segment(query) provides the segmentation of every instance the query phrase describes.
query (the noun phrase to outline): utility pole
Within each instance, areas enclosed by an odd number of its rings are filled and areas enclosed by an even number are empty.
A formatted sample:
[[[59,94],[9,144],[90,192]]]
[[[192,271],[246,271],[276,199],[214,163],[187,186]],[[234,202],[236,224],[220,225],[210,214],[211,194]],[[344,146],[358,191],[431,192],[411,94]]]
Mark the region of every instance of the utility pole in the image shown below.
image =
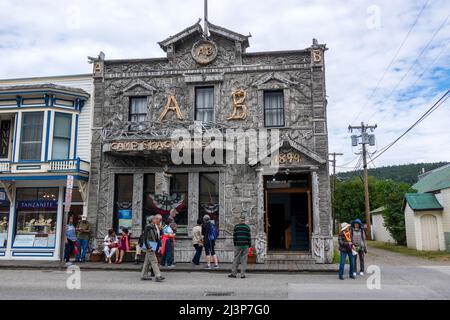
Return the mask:
[[[360,126],[349,126],[349,131],[353,133],[353,130],[359,130],[362,135],[352,135],[352,146],[358,146],[358,143],[362,145],[363,166],[364,172],[364,185],[365,207],[365,214],[367,227],[367,231],[366,235],[368,240],[372,240],[371,225],[370,209],[369,194],[368,175],[367,160],[367,145],[374,146],[375,144],[375,135],[368,133],[369,129],[372,133],[377,127],[377,125],[367,125],[362,122]]]
[[[336,157],[338,156],[342,156],[345,154],[341,153],[339,153],[333,152],[335,153],[331,153],[328,155],[333,157],[332,160],[328,160],[332,163],[333,167],[333,171],[332,190],[332,195],[331,193],[332,201],[332,215],[333,223],[332,221],[333,229],[333,235],[336,229],[335,223],[336,219],[335,212],[335,205],[336,185]]]

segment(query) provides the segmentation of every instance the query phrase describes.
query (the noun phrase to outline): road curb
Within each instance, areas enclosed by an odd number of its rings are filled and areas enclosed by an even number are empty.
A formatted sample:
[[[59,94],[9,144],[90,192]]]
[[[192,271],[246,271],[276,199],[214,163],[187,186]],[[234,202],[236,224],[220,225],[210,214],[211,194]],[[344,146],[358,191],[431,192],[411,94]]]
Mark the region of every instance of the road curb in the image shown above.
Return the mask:
[[[321,274],[338,273],[338,268],[330,268],[328,269],[315,269],[293,270],[292,269],[278,270],[263,269],[255,270],[247,270],[247,273],[275,274]],[[66,271],[68,267],[54,266],[37,266],[15,265],[10,265],[6,266],[0,266],[0,270],[27,270],[50,271]],[[213,273],[227,273],[231,272],[231,268],[225,268],[217,270],[209,270],[201,268],[196,269],[190,268],[177,267],[168,269],[166,268],[161,268],[161,271],[165,273],[180,272]],[[142,268],[124,267],[119,268],[95,267],[87,267],[77,264],[72,264],[72,266],[79,266],[81,271],[105,271],[128,272],[140,272]]]

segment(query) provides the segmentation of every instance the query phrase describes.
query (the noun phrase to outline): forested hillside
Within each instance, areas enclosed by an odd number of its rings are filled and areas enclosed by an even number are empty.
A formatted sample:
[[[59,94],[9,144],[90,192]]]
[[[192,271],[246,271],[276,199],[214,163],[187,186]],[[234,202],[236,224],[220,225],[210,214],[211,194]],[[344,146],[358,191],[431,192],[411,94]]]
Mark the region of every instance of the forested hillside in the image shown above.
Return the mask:
[[[396,182],[400,182],[407,183],[411,185],[416,183],[418,175],[422,172],[422,169],[425,169],[425,171],[429,171],[447,164],[446,162],[441,162],[437,163],[427,163],[411,164],[403,165],[391,166],[369,169],[369,175],[381,180],[391,180]],[[362,175],[362,170],[357,171],[353,171],[342,173],[337,173],[337,180],[350,180],[355,177]]]

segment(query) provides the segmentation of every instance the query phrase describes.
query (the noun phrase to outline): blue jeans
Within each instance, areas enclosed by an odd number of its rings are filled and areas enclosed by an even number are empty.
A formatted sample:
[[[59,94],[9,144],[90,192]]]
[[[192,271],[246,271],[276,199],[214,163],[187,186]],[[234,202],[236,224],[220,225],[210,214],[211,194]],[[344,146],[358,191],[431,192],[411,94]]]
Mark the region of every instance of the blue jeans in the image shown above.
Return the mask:
[[[67,243],[65,244],[64,259],[65,262],[69,262],[70,260],[70,256],[74,248],[75,242],[76,241],[72,241],[68,239],[67,238]]]
[[[79,239],[77,240],[78,244],[78,252],[76,257],[76,261],[85,261],[87,248],[88,246],[88,240],[84,239]]]
[[[350,268],[349,273],[350,277],[353,277],[354,269],[354,258],[351,252],[350,253],[346,252],[340,252],[340,256],[339,273],[339,277],[343,277],[344,273],[345,264],[347,256],[349,257]]]
[[[166,243],[164,255],[162,259],[161,265],[163,266],[168,265],[166,266],[170,266],[173,264],[172,249],[173,251],[172,244],[172,240],[167,238]]]
[[[197,244],[194,245],[195,251],[196,251],[192,261],[195,265],[199,265],[200,264],[200,260],[203,248],[203,247]]]

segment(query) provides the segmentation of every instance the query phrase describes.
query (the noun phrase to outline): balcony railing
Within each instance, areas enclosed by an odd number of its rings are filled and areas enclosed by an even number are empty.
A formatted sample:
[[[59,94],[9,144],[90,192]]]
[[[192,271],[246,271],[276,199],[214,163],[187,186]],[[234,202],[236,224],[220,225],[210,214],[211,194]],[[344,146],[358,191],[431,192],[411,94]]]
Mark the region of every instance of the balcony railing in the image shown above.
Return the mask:
[[[7,161],[0,161],[0,173],[53,173],[57,172],[78,173],[89,173],[90,169],[90,163],[79,158],[73,159],[51,160],[42,162],[38,161],[15,162]]]

